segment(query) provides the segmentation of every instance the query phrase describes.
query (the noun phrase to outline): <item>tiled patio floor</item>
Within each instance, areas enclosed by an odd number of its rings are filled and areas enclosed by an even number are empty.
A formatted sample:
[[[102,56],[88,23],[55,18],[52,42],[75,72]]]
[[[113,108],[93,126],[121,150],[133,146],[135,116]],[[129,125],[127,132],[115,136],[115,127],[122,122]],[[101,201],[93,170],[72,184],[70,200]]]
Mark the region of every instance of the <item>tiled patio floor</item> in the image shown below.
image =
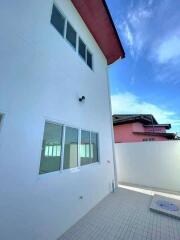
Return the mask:
[[[107,197],[101,202],[84,217],[62,236],[58,240],[146,240],[180,240],[180,220],[174,219],[170,217],[149,211],[149,206],[153,197],[148,195],[120,188],[114,193]]]

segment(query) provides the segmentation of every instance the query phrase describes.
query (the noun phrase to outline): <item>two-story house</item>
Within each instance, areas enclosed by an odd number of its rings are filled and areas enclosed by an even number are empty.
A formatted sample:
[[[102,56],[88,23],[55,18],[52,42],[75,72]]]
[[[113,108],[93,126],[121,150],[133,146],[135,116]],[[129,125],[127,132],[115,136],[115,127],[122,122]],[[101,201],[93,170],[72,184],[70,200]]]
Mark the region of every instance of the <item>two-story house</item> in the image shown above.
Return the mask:
[[[108,194],[112,189],[112,183],[116,178],[114,169],[113,154],[113,137],[110,97],[108,78],[108,66],[124,56],[124,52],[114,25],[106,4],[104,0],[33,0],[29,1],[19,0],[14,1],[2,0],[0,11],[0,51],[1,55],[0,68],[0,177],[1,184],[0,193],[0,240],[52,240],[57,238]]]

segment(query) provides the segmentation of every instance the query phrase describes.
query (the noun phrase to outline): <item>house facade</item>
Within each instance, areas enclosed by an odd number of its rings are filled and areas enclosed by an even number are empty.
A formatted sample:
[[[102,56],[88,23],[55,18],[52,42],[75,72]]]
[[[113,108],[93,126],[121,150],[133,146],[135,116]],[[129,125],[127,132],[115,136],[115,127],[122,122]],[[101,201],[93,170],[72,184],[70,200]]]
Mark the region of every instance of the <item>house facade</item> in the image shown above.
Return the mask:
[[[106,1],[60,0],[55,1],[49,0],[16,1],[2,0],[0,11],[1,40],[0,49],[1,54],[0,67],[1,72],[0,103],[0,177],[1,183],[0,200],[0,239],[7,240],[13,239],[40,240],[51,240],[56,239],[108,194],[112,189],[112,183],[115,179],[113,156],[113,136],[107,66],[120,58],[124,58],[124,52],[105,2]]]
[[[116,114],[118,115],[113,115],[113,119],[114,135],[115,143],[125,143],[132,142],[153,141],[161,141],[174,140],[176,136],[174,133],[170,133],[166,131],[171,128],[171,124],[159,124],[156,120],[152,115],[145,114],[145,115],[141,114],[129,115],[124,115]]]

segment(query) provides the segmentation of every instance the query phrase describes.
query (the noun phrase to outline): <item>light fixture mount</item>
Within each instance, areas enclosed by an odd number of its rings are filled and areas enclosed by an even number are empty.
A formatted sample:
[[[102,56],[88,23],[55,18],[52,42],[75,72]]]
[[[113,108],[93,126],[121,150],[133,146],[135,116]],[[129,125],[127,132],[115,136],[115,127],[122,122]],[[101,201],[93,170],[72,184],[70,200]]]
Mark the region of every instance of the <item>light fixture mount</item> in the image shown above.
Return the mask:
[[[79,98],[79,102],[81,102],[85,101],[85,96],[83,96]]]

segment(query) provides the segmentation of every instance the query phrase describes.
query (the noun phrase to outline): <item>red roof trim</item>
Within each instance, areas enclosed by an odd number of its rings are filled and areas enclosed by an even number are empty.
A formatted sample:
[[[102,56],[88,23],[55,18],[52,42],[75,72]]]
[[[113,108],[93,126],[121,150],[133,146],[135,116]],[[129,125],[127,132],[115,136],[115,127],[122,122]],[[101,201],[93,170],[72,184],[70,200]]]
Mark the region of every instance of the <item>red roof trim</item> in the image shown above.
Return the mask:
[[[71,0],[77,10],[87,26],[89,30],[95,39],[100,48],[105,56],[108,64],[111,64],[120,58],[124,58],[125,54],[122,45],[115,27],[111,16],[106,3],[105,0]]]
[[[158,136],[165,137],[169,139],[175,139],[176,135],[175,133],[166,133],[152,132],[132,132],[135,134],[141,135],[154,136]]]
[[[154,128],[159,127],[164,127],[166,129],[170,129],[171,128],[171,124],[156,124],[152,125],[153,124],[149,125],[144,125],[145,128],[148,127],[146,128],[151,127],[156,127]]]

